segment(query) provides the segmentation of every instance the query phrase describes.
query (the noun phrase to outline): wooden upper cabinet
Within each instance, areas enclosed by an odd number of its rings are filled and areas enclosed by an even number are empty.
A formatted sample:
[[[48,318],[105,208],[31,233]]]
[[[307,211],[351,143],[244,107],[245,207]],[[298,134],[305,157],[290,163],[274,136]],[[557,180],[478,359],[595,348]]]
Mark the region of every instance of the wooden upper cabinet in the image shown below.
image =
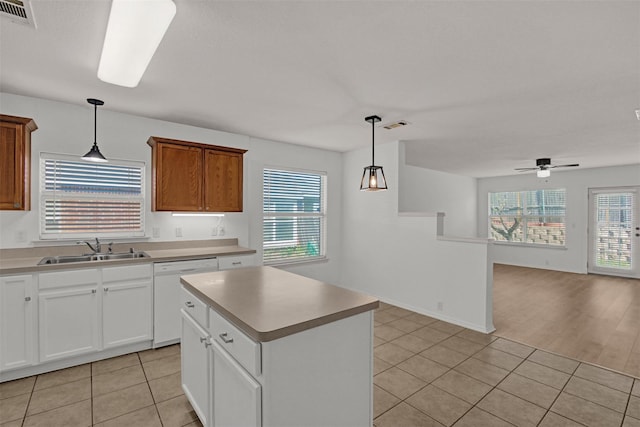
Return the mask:
[[[0,114],[0,210],[30,210],[30,181],[31,153],[31,132],[36,130],[37,126],[32,118],[27,118],[4,115]]]
[[[215,212],[240,212],[243,208],[243,155],[246,150],[204,144],[150,136],[148,143],[152,148],[152,210],[158,211]]]

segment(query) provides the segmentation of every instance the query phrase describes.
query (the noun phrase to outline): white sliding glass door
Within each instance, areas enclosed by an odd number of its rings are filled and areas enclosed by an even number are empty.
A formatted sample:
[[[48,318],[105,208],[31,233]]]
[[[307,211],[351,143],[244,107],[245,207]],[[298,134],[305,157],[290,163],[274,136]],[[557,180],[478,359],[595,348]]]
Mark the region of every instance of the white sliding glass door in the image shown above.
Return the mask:
[[[597,273],[633,277],[640,277],[639,254],[640,236],[639,199],[640,187],[621,187],[617,188],[595,188],[589,190],[589,212],[590,216],[589,233],[589,259],[588,272]]]

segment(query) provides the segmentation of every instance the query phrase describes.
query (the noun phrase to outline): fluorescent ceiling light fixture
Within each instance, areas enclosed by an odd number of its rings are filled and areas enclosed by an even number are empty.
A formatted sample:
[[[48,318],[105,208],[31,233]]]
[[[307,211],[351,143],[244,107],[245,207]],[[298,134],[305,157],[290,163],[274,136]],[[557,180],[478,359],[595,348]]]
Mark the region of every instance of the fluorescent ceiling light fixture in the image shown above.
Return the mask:
[[[550,176],[550,170],[548,169],[541,169],[537,170],[537,177],[540,178],[545,178]]]
[[[177,217],[224,217],[224,213],[184,213],[172,212],[172,216]]]
[[[113,0],[98,71],[98,78],[105,82],[126,87],[136,87],[174,17],[176,12],[176,6],[172,0]]]

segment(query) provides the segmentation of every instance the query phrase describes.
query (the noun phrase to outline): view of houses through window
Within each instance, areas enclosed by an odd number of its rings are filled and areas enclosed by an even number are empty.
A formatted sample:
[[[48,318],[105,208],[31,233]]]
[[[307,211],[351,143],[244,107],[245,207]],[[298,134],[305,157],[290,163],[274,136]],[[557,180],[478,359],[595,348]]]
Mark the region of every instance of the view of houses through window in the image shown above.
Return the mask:
[[[566,189],[545,189],[539,190],[489,193],[489,235],[498,241],[559,246],[564,246],[566,241],[565,212],[566,206]]]
[[[264,264],[270,264],[321,258],[325,256],[325,249],[326,175],[322,173],[271,169],[264,169],[263,174],[263,258]]]
[[[54,238],[137,237],[144,235],[144,179],[145,167],[144,162],[136,162],[111,160],[107,163],[93,163],[81,160],[76,156],[46,153],[40,153],[40,235],[43,239]]]

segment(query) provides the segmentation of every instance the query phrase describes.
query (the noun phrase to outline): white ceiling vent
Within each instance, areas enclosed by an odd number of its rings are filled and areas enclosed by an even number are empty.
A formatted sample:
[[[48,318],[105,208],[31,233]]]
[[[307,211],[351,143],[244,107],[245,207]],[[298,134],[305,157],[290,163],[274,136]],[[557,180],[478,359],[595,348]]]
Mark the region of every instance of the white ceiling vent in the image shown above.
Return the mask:
[[[24,1],[18,0],[0,0],[0,15],[11,20],[13,22],[30,26],[34,28],[36,27],[35,20],[34,20],[30,2],[28,0]]]

